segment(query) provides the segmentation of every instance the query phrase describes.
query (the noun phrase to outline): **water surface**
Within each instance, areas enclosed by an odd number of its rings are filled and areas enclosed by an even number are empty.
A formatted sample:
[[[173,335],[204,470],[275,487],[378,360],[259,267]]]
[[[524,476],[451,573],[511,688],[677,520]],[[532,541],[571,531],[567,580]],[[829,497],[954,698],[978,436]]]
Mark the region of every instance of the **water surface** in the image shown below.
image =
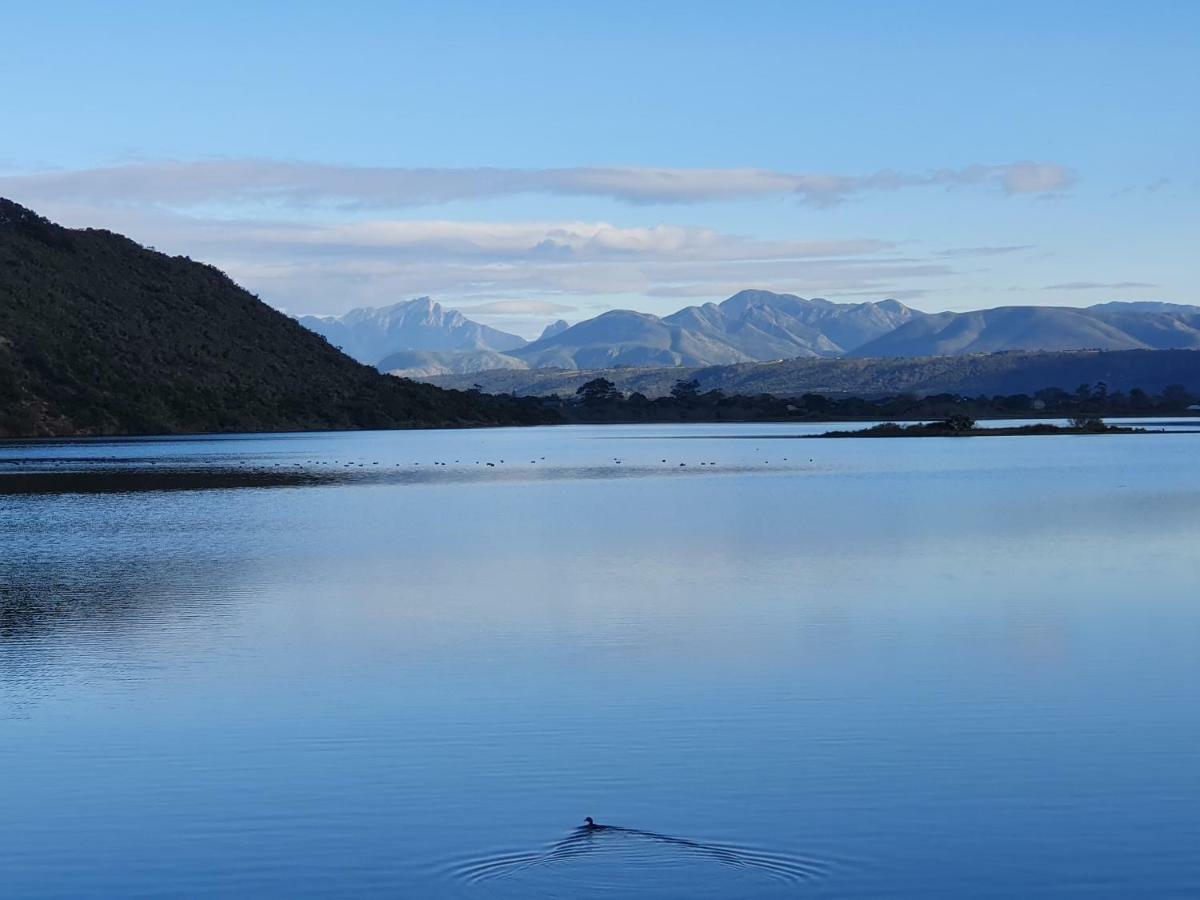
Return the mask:
[[[1200,717],[1194,694],[1200,671],[1200,434],[901,440],[775,441],[829,427],[702,425],[37,442],[0,444],[0,896],[22,897],[242,896],[659,897],[1191,897],[1200,893]],[[584,815],[618,828],[580,835]]]

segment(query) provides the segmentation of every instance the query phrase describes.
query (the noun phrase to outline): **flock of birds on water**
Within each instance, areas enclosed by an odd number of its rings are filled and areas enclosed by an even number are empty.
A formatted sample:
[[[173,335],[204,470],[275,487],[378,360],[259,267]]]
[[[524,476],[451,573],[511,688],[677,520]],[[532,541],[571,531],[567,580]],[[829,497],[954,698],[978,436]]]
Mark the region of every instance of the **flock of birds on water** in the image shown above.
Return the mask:
[[[306,465],[325,466],[336,466],[346,469],[388,465],[377,460],[367,461],[354,461],[307,459],[302,463],[272,463],[273,467],[302,467]],[[506,464],[506,460],[501,457],[498,461],[474,460],[473,465],[493,468]],[[674,461],[667,458],[661,458],[658,463],[681,468],[689,466],[687,461]],[[719,464],[714,460],[702,460],[698,462],[693,461],[693,466],[708,467],[715,467]],[[433,460],[428,462],[435,467],[446,467],[452,464],[445,461]],[[612,464],[617,466],[625,464],[626,460],[619,457],[612,457]],[[546,461],[546,456],[529,460],[530,466]],[[241,461],[236,464],[242,466],[254,466],[253,462]],[[406,463],[396,462],[391,464],[392,467],[404,467]],[[463,465],[462,459],[454,459],[452,465]],[[418,467],[423,464],[419,461],[412,461],[411,466]],[[770,460],[766,459],[761,461],[765,465],[770,465]],[[789,457],[782,457],[781,462],[789,462]],[[807,462],[815,462],[811,457]]]
[[[270,469],[303,469],[307,467],[328,467],[346,470],[371,468],[382,466],[390,468],[422,467],[421,461],[391,463],[378,460],[351,460],[310,458],[300,462],[273,462],[242,460],[226,463],[225,467],[254,470]],[[27,459],[2,460],[11,465],[44,468],[76,468],[83,462],[98,462],[132,464],[136,466],[162,466],[173,468],[192,468],[183,460],[128,459],[86,460],[67,458]],[[514,464],[502,458],[493,461],[484,459],[464,461],[460,457],[452,462],[440,460],[426,460],[427,466],[444,467],[467,465],[495,468]],[[659,458],[656,464],[652,459],[648,464],[676,468],[699,467],[716,468],[718,464],[717,460],[699,460],[685,461]],[[611,457],[611,466],[623,466],[629,461],[622,457]],[[529,460],[529,465],[545,464],[548,457],[543,456]],[[760,464],[769,466],[772,460],[763,458]],[[787,464],[790,457],[783,457],[776,460]],[[810,464],[815,459],[809,458]]]

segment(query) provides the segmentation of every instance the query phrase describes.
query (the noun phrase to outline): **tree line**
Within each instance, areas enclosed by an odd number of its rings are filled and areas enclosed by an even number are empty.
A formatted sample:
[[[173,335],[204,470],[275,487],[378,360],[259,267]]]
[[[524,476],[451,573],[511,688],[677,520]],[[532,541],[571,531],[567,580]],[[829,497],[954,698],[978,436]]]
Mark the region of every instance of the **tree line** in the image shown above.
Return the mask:
[[[1046,418],[1097,419],[1102,417],[1173,415],[1189,415],[1200,400],[1181,385],[1170,385],[1156,395],[1136,387],[1126,392],[1110,390],[1104,382],[1079,385],[1073,392],[1052,386],[1027,394],[969,396],[953,393],[920,395],[907,393],[881,397],[835,396],[807,393],[791,398],[767,394],[730,396],[718,389],[702,392],[697,380],[677,381],[668,397],[649,398],[639,392],[623,393],[607,378],[597,378],[582,385],[572,396],[549,395],[539,401],[569,422],[757,421],[949,420],[957,415],[972,420],[983,418]]]

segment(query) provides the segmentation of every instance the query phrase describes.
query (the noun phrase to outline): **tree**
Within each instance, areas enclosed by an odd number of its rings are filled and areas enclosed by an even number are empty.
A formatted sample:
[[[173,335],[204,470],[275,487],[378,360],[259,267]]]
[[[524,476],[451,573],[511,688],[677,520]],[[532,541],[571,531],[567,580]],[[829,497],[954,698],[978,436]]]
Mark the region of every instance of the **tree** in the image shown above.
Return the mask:
[[[1031,397],[1025,394],[1016,394],[1001,398],[998,405],[1006,411],[1022,411],[1029,410],[1034,405]]]
[[[1185,406],[1189,404],[1192,398],[1186,388],[1180,384],[1171,384],[1164,388],[1161,395],[1164,402],[1172,406]]]
[[[829,399],[823,395],[815,393],[804,393],[800,399],[800,405],[805,409],[815,413],[820,413],[828,411],[832,405]]]
[[[1070,428],[1088,432],[1102,432],[1108,429],[1102,418],[1096,416],[1086,415],[1076,415],[1069,420]]]
[[[1034,394],[1035,398],[1042,401],[1046,406],[1061,406],[1069,397],[1068,393],[1060,388],[1054,387],[1050,387],[1037,390]]]
[[[955,414],[948,417],[943,423],[946,428],[954,433],[959,434],[971,431],[976,425],[975,420],[969,416],[964,414]]]
[[[616,388],[615,384],[606,378],[596,378],[584,384],[577,389],[576,393],[585,405],[597,405],[622,400],[622,395]]]
[[[699,382],[695,379],[689,380],[680,380],[675,383],[671,390],[671,395],[675,400],[685,402],[694,400],[698,396]]]

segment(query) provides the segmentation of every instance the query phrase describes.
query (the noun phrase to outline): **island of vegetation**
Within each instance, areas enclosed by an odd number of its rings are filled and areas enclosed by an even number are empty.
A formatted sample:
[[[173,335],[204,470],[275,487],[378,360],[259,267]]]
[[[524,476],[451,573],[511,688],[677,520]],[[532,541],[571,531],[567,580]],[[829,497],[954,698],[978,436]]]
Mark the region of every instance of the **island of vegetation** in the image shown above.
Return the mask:
[[[954,415],[942,420],[903,425],[893,422],[887,422],[856,430],[835,430],[812,436],[819,438],[884,438],[907,437],[952,437],[1087,434],[1129,434],[1146,433],[1146,429],[1106,424],[1102,419],[1090,416],[1076,416],[1065,426],[1044,422],[1014,426],[980,427],[970,416]]]

